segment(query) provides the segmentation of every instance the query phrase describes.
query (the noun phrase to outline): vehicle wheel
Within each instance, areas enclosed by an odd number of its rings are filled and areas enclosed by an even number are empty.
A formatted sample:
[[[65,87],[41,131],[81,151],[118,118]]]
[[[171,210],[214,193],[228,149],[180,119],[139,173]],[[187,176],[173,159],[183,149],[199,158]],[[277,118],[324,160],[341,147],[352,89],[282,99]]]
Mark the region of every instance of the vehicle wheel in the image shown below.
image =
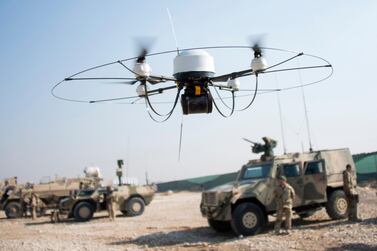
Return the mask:
[[[231,230],[231,225],[229,221],[221,221],[210,219],[208,219],[208,222],[209,226],[217,232],[227,232]]]
[[[134,216],[138,216],[144,213],[145,205],[144,200],[138,197],[133,197],[127,201],[126,208],[126,215],[129,216],[133,217]]]
[[[17,218],[21,218],[23,215],[23,209],[20,203],[15,201],[12,201],[7,204],[5,208],[5,213],[7,217],[7,218],[12,219]]]
[[[327,214],[328,214],[331,219],[335,220],[339,219],[343,219],[347,217],[348,203],[345,194],[343,190],[336,190],[330,194],[326,207]]]
[[[261,209],[258,205],[251,203],[242,203],[236,207],[232,214],[231,226],[234,232],[238,235],[245,235],[243,236],[253,235],[259,233],[263,227],[266,223],[266,217]]]
[[[88,202],[80,202],[74,207],[73,214],[74,218],[78,221],[88,221],[91,219],[92,219],[94,211],[93,206]]]

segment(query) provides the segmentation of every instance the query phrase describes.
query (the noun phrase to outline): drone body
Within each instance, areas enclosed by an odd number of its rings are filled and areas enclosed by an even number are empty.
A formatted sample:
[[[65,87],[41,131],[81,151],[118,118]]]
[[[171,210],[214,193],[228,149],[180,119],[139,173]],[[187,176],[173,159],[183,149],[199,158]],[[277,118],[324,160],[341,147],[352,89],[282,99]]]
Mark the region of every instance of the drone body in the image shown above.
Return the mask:
[[[257,43],[252,46],[225,46],[193,48],[162,52],[149,55],[147,49],[143,48],[138,57],[121,60],[88,69],[75,74],[65,79],[54,86],[51,93],[57,98],[70,101],[93,103],[135,99],[130,104],[134,104],[137,100],[144,99],[146,104],[148,113],[153,120],[158,121],[152,116],[158,116],[163,118],[159,122],[167,120],[172,114],[180,98],[183,115],[205,113],[211,113],[214,106],[220,114],[225,117],[232,115],[235,109],[235,92],[241,91],[239,78],[250,76],[255,76],[256,81],[252,97],[248,105],[241,110],[246,110],[253,103],[258,91],[258,76],[267,73],[326,67],[331,67],[331,72],[327,77],[314,83],[316,83],[328,78],[332,73],[332,66],[325,60],[319,57],[310,55],[305,55],[307,56],[319,59],[327,63],[323,65],[307,66],[303,67],[280,69],[274,68],[281,65],[305,54],[301,53],[296,53],[280,49],[266,48],[262,48]],[[94,81],[107,80],[122,80],[122,84],[131,85],[140,82],[136,89],[137,96],[130,96],[115,98],[85,101],[62,98],[54,93],[56,87],[67,81],[78,81],[81,80],[90,80]],[[236,48],[251,49],[254,53],[249,68],[242,70],[216,76],[214,59],[205,49],[234,49]],[[167,77],[163,75],[153,75],[151,68],[146,59],[153,56],[171,53],[177,53],[173,61],[173,77]],[[84,73],[103,67],[107,67],[114,64],[120,64],[129,72],[133,74],[135,78],[116,77],[112,78],[96,77],[92,78],[82,77],[77,77]],[[162,114],[157,111],[148,96],[161,94],[169,90],[177,89],[176,97],[171,110],[167,114]],[[293,53],[293,56],[269,66],[263,56],[262,49],[278,50]],[[222,100],[217,90],[230,92],[232,96],[232,106],[225,105],[230,111],[227,115],[220,110],[215,101],[211,92],[210,87],[214,89],[222,102]],[[173,81],[174,85],[158,88],[152,88],[152,86]],[[132,69],[124,63],[132,60],[136,60]],[[289,89],[305,86],[303,84],[284,89]],[[270,91],[281,91],[285,88],[280,89],[271,89]]]
[[[215,74],[215,69],[214,60],[212,56],[208,52],[204,50],[198,50],[194,51],[186,51],[178,52],[178,55],[174,59],[174,65],[173,76],[180,82],[185,82],[189,85],[195,82],[203,80],[205,78],[213,77]]]
[[[203,50],[198,50],[196,51],[185,51],[178,54],[174,60],[174,67],[173,76],[176,78],[179,88],[184,88],[184,94],[181,95],[181,101],[182,111],[184,115],[199,113],[211,113],[213,108],[213,99],[208,89],[208,78],[215,76],[215,67],[213,57],[207,52]]]

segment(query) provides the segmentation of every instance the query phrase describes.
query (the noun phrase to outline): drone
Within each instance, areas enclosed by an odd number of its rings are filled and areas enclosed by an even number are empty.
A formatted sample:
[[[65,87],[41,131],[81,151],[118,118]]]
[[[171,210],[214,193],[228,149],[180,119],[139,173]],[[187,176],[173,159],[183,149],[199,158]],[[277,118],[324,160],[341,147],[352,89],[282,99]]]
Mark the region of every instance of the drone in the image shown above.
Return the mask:
[[[246,106],[238,111],[247,110],[254,102],[258,92],[274,92],[297,88],[321,82],[330,77],[333,71],[332,65],[326,60],[320,57],[312,55],[280,49],[263,47],[259,43],[255,43],[247,46],[220,46],[202,47],[173,50],[155,53],[149,53],[148,48],[141,48],[139,55],[135,57],[119,60],[87,69],[63,79],[52,88],[51,92],[53,96],[59,99],[76,102],[93,103],[107,102],[127,100],[144,100],[149,116],[154,120],[158,122],[163,122],[170,118],[180,100],[183,115],[198,114],[207,114],[212,113],[214,107],[223,117],[228,117],[232,115],[236,109],[235,108],[236,93],[241,90],[239,79],[249,76],[255,76],[255,87]],[[86,100],[80,100],[67,98],[60,96],[56,93],[57,88],[65,84],[82,80],[89,81],[105,81],[110,80],[123,81],[122,84],[129,85],[135,87],[136,95],[104,99]],[[287,71],[316,69],[314,68],[330,68],[331,70],[327,76],[314,82],[277,89],[260,89],[258,80],[261,75]],[[213,49],[240,49],[251,49],[251,56],[250,67],[242,70],[236,71],[221,75],[216,75],[214,57],[206,50]],[[173,72],[172,76],[152,74],[151,66],[148,62],[149,57],[161,55],[170,53],[177,53],[173,62]],[[122,66],[127,73],[133,74],[133,77],[94,77],[93,78],[83,77],[83,74],[97,69],[106,67],[117,64]],[[153,95],[161,95],[169,90],[176,90],[176,94],[170,110],[164,114],[158,111],[153,103],[149,98]],[[321,60],[325,64],[285,68],[280,68],[294,59],[304,56],[312,57]],[[220,109],[213,94],[212,87],[218,95],[218,90],[226,91],[230,93],[232,101],[230,105],[226,105],[226,108],[230,110],[226,113]],[[269,66],[264,55],[265,50],[282,51],[292,53],[288,57]],[[172,83],[171,85],[158,88],[161,83]],[[130,61],[134,61],[133,67],[125,65]],[[156,119],[158,117],[162,118],[160,120]]]

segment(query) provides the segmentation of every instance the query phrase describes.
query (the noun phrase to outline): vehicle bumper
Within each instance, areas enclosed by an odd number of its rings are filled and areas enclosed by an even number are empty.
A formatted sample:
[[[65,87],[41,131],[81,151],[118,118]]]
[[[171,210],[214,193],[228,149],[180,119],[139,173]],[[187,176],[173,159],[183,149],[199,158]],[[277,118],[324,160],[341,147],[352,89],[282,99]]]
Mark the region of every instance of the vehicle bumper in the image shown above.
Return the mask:
[[[227,221],[231,220],[231,207],[228,205],[224,205],[226,204],[216,206],[206,205],[201,204],[200,209],[203,217],[205,217],[209,219],[212,219],[222,221]]]

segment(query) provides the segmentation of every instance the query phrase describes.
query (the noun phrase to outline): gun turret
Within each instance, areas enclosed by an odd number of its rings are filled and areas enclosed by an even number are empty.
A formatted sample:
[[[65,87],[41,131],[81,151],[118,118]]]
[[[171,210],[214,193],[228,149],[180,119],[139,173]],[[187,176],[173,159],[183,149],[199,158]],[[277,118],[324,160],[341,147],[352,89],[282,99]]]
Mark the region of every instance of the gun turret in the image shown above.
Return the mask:
[[[244,138],[244,140],[252,144],[252,152],[257,154],[263,152],[265,153],[261,156],[261,160],[264,161],[265,161],[273,157],[274,156],[273,149],[274,148],[276,147],[277,143],[277,141],[273,139],[267,137],[263,137],[262,139],[264,142],[264,144],[260,143],[257,143],[250,140]]]

